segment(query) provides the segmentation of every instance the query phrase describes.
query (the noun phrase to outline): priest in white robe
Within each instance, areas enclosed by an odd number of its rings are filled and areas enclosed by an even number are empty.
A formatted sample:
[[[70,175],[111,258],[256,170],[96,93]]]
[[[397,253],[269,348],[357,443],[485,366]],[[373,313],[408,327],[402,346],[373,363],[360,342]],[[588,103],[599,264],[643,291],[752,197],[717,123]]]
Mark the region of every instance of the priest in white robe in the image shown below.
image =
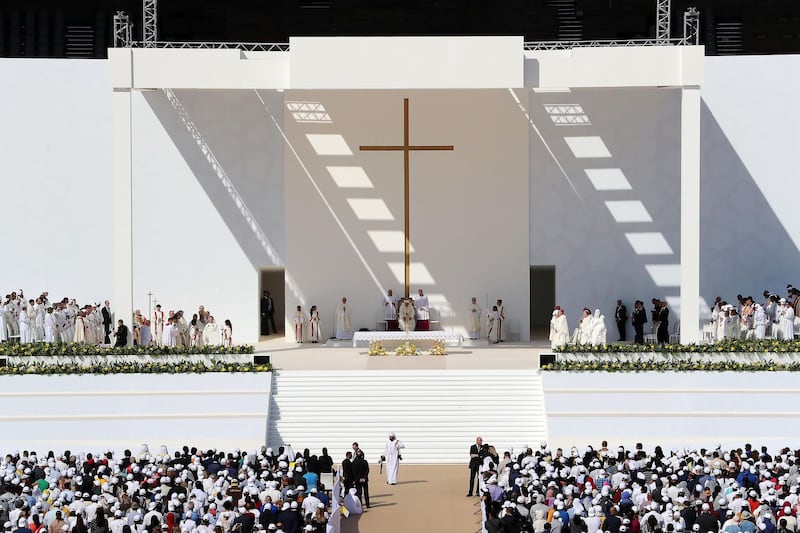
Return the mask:
[[[44,341],[48,343],[56,343],[57,328],[57,324],[56,319],[53,308],[47,308],[44,323]]]
[[[579,326],[578,343],[583,344],[590,344],[591,340],[592,331],[593,325],[593,321],[591,313],[589,309],[584,308],[582,316],[580,320]]]
[[[19,341],[21,344],[25,344],[33,342],[33,338],[31,328],[31,315],[28,314],[27,310],[23,308],[19,316],[19,333],[20,337]]]
[[[318,310],[316,305],[312,305],[310,310],[309,321],[309,340],[313,343],[319,343],[322,337],[321,332],[321,325],[320,314]]]
[[[407,333],[415,330],[415,322],[416,311],[410,298],[403,298],[400,304],[399,311],[399,323],[401,330]]]
[[[298,305],[294,317],[295,339],[295,343],[303,343],[305,338],[305,325],[306,321],[305,316],[300,305]]]
[[[423,331],[428,331],[430,327],[429,301],[427,296],[425,296],[423,290],[419,288],[417,295],[414,300],[414,305],[417,314],[416,316],[417,324],[416,328]]]
[[[165,316],[160,304],[157,304],[152,319],[152,329],[155,342],[156,345],[162,345],[163,343],[162,337],[165,320]]]
[[[406,447],[397,438],[394,432],[389,433],[389,438],[385,446],[384,455],[384,459],[386,463],[386,477],[388,485],[395,485],[397,481],[400,457],[401,457],[400,450]]]
[[[175,323],[177,321],[173,318],[170,318],[165,325],[163,331],[163,346],[170,347],[177,347],[177,341],[179,334],[177,326]]]
[[[499,312],[497,306],[495,305],[488,311],[487,316],[487,337],[490,343],[500,343],[500,333],[498,324],[499,320]]]
[[[781,299],[781,303],[783,306],[781,310],[781,335],[784,340],[794,340],[794,325],[795,313],[793,308],[791,302]]]
[[[506,318],[504,311],[503,299],[498,299],[496,302],[498,313],[497,330],[498,328],[498,338],[499,342],[503,342],[505,340],[507,332],[505,330],[507,329]]]
[[[348,340],[353,338],[353,332],[351,322],[352,311],[350,306],[347,302],[347,298],[343,296],[341,303],[337,306],[336,313],[336,338],[342,340]]]
[[[382,298],[383,314],[384,319],[386,322],[386,329],[390,331],[397,329],[398,313],[398,307],[399,303],[397,297],[393,295],[392,289],[389,289],[386,295]]]
[[[564,346],[568,343],[569,337],[569,330],[566,316],[560,306],[554,310],[551,322],[551,332],[550,334],[551,348],[554,349]]]
[[[203,331],[204,343],[207,346],[218,346],[221,344],[221,340],[219,327],[215,320],[213,316],[209,316],[208,321]]]
[[[2,303],[2,300],[0,300],[0,342],[8,340],[8,332],[6,318],[6,312],[5,307]]]
[[[755,309],[753,319],[754,331],[754,335],[756,340],[762,340],[765,338],[767,322],[767,317],[766,313],[763,308],[760,304],[755,304]]]
[[[607,328],[605,322],[605,317],[601,313],[599,309],[596,309],[592,321],[592,335],[591,344],[594,346],[605,346],[606,344]]]
[[[477,297],[472,297],[471,302],[468,306],[466,311],[468,339],[475,340],[480,338],[481,326],[481,308],[477,301]]]

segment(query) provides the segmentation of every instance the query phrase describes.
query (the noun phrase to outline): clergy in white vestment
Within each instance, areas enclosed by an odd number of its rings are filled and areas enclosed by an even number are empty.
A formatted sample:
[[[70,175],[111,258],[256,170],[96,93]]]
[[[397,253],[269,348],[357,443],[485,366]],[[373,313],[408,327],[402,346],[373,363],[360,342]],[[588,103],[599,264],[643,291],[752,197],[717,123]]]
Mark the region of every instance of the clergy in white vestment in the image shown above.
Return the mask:
[[[31,343],[33,339],[32,340],[31,323],[31,317],[28,313],[24,308],[19,315],[19,333],[20,337],[19,342],[23,344]]]
[[[406,447],[397,438],[394,432],[388,434],[390,435],[386,443],[384,453],[384,459],[386,463],[386,471],[387,483],[390,485],[396,485],[399,468],[399,462],[401,458],[400,450]]]
[[[504,307],[502,299],[498,299],[496,302],[498,313],[498,318],[496,326],[497,326],[498,332],[497,334],[499,342],[503,342],[506,337],[506,331],[507,327],[506,322],[506,317],[504,311]]]
[[[317,343],[322,339],[320,328],[321,330],[321,324],[320,315],[316,305],[312,305],[310,310],[309,321],[309,340],[313,343]]]
[[[487,337],[489,342],[498,343],[500,342],[498,322],[499,322],[499,313],[498,309],[495,304],[487,313]]]
[[[783,340],[793,340],[794,336],[794,323],[795,313],[793,308],[791,302],[781,299],[783,306],[781,317],[781,332]]]
[[[6,314],[5,305],[2,305],[2,300],[0,300],[0,342],[8,340],[8,332],[6,318]]]
[[[353,338],[353,332],[351,322],[352,311],[350,306],[347,302],[347,298],[343,297],[340,304],[337,306],[336,313],[336,339],[347,340]]]
[[[428,298],[424,293],[422,289],[418,289],[418,295],[414,299],[414,305],[416,309],[417,316],[415,317],[419,320],[429,320],[430,317],[429,312],[429,302]]]
[[[177,339],[179,334],[175,322],[175,318],[169,318],[166,323],[163,329],[163,334],[162,338],[163,346],[168,347],[177,347]]]
[[[388,288],[387,295],[382,298],[382,302],[383,310],[384,320],[389,321],[393,321],[398,319],[397,310],[398,302],[398,298],[393,295],[393,290]]]
[[[295,313],[294,317],[295,339],[296,343],[304,343],[305,325],[306,320],[304,314],[300,305],[298,305]]]
[[[165,316],[160,304],[157,304],[152,319],[152,327],[154,339],[157,345],[163,345],[162,337],[165,320]]]
[[[150,346],[153,342],[151,327],[151,323],[149,320],[145,320],[140,327],[140,345],[145,346]],[[202,343],[202,331],[199,336]]]
[[[401,330],[405,332],[414,331],[416,323],[415,317],[417,312],[412,304],[411,298],[403,298],[401,301],[398,314],[398,318]]]
[[[767,321],[767,316],[763,308],[760,304],[755,304],[755,310],[753,318],[754,332],[755,339],[759,340],[763,340],[765,337]]]
[[[219,327],[215,320],[213,316],[209,316],[208,321],[203,331],[204,343],[207,346],[217,346],[221,344],[221,341]]]
[[[729,315],[726,326],[726,330],[725,337],[728,339],[733,339],[735,340],[741,338],[741,318],[734,307],[731,306],[731,309],[729,311]]]
[[[553,313],[553,317],[551,320],[550,334],[551,348],[554,349],[564,346],[568,343],[569,337],[569,331],[566,316],[560,306],[557,306]]]
[[[85,329],[85,325],[83,313],[82,312],[77,315],[75,320],[75,324],[73,342],[78,343],[82,343],[86,342]]]
[[[340,529],[340,533],[359,533],[359,521],[363,515],[363,507],[357,493],[357,488],[351,488],[345,496],[341,505],[346,509],[346,516],[341,516],[339,520]],[[331,526],[331,519],[328,525]]]
[[[476,297],[472,297],[470,303],[467,308],[467,326],[468,338],[474,340],[480,338],[481,326],[481,308],[477,301]]]
[[[44,323],[44,341],[50,343],[56,342],[57,327],[56,318],[54,315],[54,311],[52,307],[47,308]]]
[[[593,320],[591,311],[585,307],[579,324],[579,332],[578,343],[583,344],[591,344],[591,337],[593,326]]]
[[[605,346],[606,342],[607,328],[605,322],[605,317],[601,313],[599,309],[596,309],[592,322],[592,335],[591,344],[594,346]]]

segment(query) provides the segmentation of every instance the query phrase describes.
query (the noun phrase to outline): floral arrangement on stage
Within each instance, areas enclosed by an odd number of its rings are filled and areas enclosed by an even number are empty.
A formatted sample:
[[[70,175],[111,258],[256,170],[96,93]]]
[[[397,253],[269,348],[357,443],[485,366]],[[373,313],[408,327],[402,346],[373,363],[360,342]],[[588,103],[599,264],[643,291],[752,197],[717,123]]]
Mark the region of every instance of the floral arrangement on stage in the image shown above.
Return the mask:
[[[542,371],[598,372],[684,372],[695,371],[718,372],[724,371],[743,372],[751,372],[755,371],[766,372],[786,371],[793,372],[800,371],[800,362],[780,363],[769,361],[737,362],[733,361],[707,362],[675,359],[677,360],[659,361],[560,361],[540,366]]]
[[[395,355],[402,356],[416,356],[420,354],[416,345],[408,341],[401,344],[394,351]]]
[[[585,344],[570,344],[557,348],[555,352],[576,354],[583,353],[601,354],[606,353],[652,353],[675,354],[758,353],[800,353],[800,341],[796,340],[730,340],[709,344],[691,344],[687,345],[675,344],[609,344],[602,346],[596,346]]]
[[[89,365],[77,363],[53,364],[41,363],[25,364],[11,364],[0,367],[0,375],[53,375],[86,374],[104,375],[113,374],[177,374],[200,373],[245,373],[268,372],[272,370],[271,364],[240,363],[217,361],[200,362],[187,360],[165,363],[159,362],[148,362],[144,363],[130,362],[95,363]]]
[[[33,343],[29,344],[3,343],[0,347],[0,356],[93,356],[116,355],[149,355],[153,356],[164,355],[246,355],[254,353],[254,347],[250,345],[239,345],[227,347],[221,345],[215,346],[193,347],[136,346],[120,347],[111,347],[91,345],[80,343]]]
[[[381,341],[371,341],[369,345],[369,349],[368,354],[371,356],[383,356],[387,355],[387,353],[383,346]]]
[[[435,341],[432,348],[429,353],[430,355],[439,356],[443,356],[448,354],[446,349],[445,342],[440,340]]]

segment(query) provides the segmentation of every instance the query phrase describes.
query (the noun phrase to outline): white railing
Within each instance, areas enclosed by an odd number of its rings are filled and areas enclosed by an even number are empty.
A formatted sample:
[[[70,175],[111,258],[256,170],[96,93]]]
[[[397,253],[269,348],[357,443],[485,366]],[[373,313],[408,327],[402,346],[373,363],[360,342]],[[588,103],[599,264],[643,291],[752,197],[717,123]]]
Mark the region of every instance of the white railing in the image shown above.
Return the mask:
[[[289,51],[289,43],[256,43],[234,42],[202,42],[158,41],[145,43],[141,41],[134,41],[130,45],[135,48],[145,48],[186,49],[236,49],[251,52],[285,52]]]
[[[621,47],[644,46],[664,46],[668,45],[679,46],[683,46],[691,44],[687,38],[674,38],[667,40],[661,40],[653,38],[647,39],[611,40],[562,41],[546,41],[524,42],[524,50],[528,51],[549,50],[564,50],[576,48],[593,47]]]

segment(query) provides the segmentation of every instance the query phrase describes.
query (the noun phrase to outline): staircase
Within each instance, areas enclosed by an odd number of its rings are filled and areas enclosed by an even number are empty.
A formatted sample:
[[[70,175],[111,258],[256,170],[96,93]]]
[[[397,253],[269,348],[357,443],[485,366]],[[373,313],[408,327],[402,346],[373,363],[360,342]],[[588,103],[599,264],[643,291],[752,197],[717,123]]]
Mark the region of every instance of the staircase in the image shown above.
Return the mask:
[[[557,13],[558,29],[558,41],[579,41],[583,39],[583,27],[581,18],[578,17],[576,11],[575,0],[547,0],[546,5],[555,8]]]
[[[389,432],[393,431],[406,446],[402,453],[404,462],[414,464],[467,464],[468,448],[479,434],[500,453],[507,448],[519,449],[524,444],[535,446],[546,437],[543,391],[539,374],[534,370],[436,370],[293,371],[273,371],[273,389],[268,422],[268,445],[276,450],[285,443],[290,443],[296,452],[308,447],[314,455],[326,446],[336,462],[340,462],[355,440],[364,451],[368,461],[374,466],[382,453]]]

